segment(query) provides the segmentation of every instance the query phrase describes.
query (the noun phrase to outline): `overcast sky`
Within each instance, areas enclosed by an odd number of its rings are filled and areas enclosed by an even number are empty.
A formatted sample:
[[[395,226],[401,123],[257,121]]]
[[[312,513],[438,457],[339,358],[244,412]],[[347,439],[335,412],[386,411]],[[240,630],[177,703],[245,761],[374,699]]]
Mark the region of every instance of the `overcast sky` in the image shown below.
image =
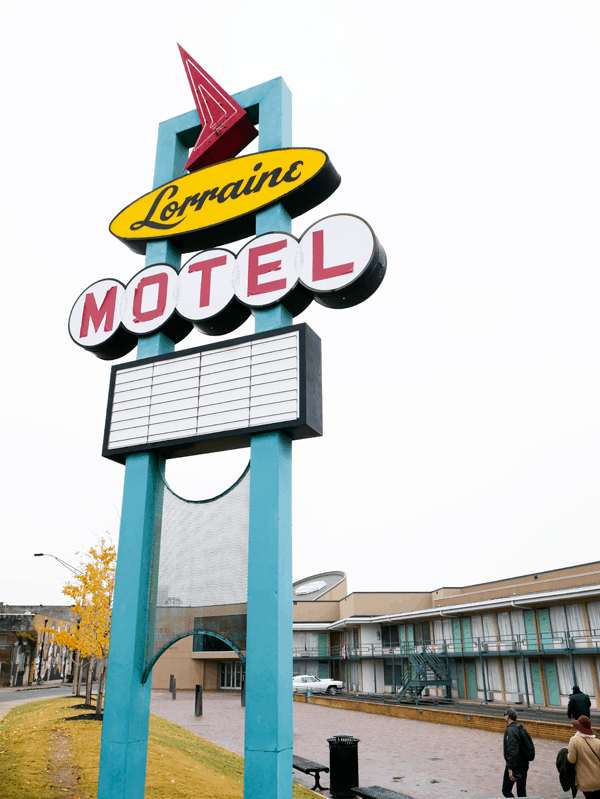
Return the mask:
[[[600,6],[595,2],[509,1],[444,2],[229,2],[223,4],[135,2],[10,4],[4,6],[1,57],[3,92],[2,226],[4,375],[2,397],[3,489],[3,547],[0,562],[0,602],[61,603],[65,569],[48,558],[33,559],[33,552],[49,552],[71,563],[107,531],[117,540],[124,468],[100,457],[110,366],[74,345],[67,333],[70,306],[88,285],[107,276],[127,282],[145,263],[107,232],[115,213],[151,188],[158,123],[195,107],[177,48],[177,41],[232,94],[281,75],[293,93],[294,145],[325,149],[343,179],[333,197],[292,223],[297,236],[322,216],[349,211],[368,220],[388,253],[388,273],[378,293],[355,309],[335,311],[313,304],[298,318],[319,333],[323,344],[324,437],[294,444],[294,580],[331,569],[347,571],[351,591],[433,590],[591,561],[599,558],[600,374],[598,357],[600,261]],[[167,479],[187,498],[207,498],[229,486],[245,468],[250,450],[169,462]],[[210,341],[194,331],[177,349]],[[251,320],[232,335],[252,333]]]

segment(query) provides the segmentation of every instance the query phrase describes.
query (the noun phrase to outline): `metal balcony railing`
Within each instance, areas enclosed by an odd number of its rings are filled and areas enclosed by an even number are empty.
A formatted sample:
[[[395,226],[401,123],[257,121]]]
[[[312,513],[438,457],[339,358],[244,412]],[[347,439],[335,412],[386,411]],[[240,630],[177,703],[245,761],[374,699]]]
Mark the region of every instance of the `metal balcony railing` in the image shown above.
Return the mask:
[[[550,654],[558,651],[569,652],[581,650],[600,654],[600,628],[588,631],[535,632],[506,635],[476,637],[472,636],[455,637],[447,639],[436,639],[429,643],[417,644],[409,642],[399,642],[364,644],[357,646],[344,646],[305,648],[294,647],[292,656],[296,659],[317,659],[334,658],[351,659],[407,657],[411,655],[477,655],[481,654],[516,655],[524,652]]]

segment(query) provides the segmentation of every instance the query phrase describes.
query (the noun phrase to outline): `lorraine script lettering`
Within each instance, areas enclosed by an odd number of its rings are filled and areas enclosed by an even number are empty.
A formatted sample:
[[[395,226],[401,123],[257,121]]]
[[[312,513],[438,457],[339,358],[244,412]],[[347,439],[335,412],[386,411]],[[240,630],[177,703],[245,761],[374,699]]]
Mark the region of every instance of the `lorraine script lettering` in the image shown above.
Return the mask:
[[[222,203],[235,200],[244,195],[249,195],[260,192],[266,184],[270,189],[284,182],[293,183],[300,178],[303,161],[294,161],[283,175],[280,166],[270,171],[265,171],[258,175],[252,175],[246,180],[242,179],[228,184],[222,187],[216,187],[185,197],[179,204],[175,198],[179,191],[179,185],[170,183],[159,192],[145,218],[129,225],[132,231],[148,228],[156,230],[167,230],[175,228],[183,222],[190,211],[199,212],[207,201],[216,201]],[[253,171],[258,173],[263,165],[261,161],[254,166]]]

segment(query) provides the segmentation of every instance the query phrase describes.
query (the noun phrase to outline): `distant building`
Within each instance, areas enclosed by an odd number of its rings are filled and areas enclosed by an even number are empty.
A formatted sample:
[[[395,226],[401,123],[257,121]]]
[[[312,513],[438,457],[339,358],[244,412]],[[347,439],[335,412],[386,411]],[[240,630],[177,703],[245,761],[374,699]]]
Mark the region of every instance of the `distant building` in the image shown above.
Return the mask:
[[[391,695],[408,699],[425,695],[491,702],[543,706],[565,706],[574,683],[591,696],[593,709],[599,709],[600,629],[600,562],[597,562],[457,588],[447,587],[421,592],[356,592],[348,595],[346,576],[342,571],[318,574],[294,583],[293,661],[295,674],[310,674],[341,679],[347,691]],[[153,687],[167,688],[169,674],[176,675],[178,688],[192,688],[197,682],[209,690],[228,690],[240,688],[242,667],[237,655],[222,642],[203,636],[183,638],[163,654],[153,669]],[[195,609],[199,617],[207,609]]]
[[[15,687],[53,680],[66,679],[72,672],[72,653],[64,647],[51,640],[52,634],[43,630],[45,626],[58,631],[75,627],[76,623],[73,618],[70,606],[16,605],[6,605],[0,602],[0,686],[11,686]]]

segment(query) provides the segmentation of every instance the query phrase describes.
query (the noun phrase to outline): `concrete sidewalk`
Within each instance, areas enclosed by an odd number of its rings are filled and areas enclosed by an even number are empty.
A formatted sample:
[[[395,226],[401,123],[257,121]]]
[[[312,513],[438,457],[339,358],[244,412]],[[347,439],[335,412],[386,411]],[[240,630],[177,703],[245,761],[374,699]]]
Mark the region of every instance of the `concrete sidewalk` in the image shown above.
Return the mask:
[[[340,734],[348,734],[358,738],[360,786],[377,785],[403,793],[413,799],[495,799],[500,796],[504,763],[502,753],[502,734],[492,732],[427,723],[294,702],[294,754],[329,765],[328,738]],[[194,717],[194,693],[179,691],[175,701],[167,691],[152,691],[151,711],[233,752],[243,755],[244,741],[244,713],[238,693],[205,692],[203,698],[203,717]],[[564,799],[555,765],[556,755],[562,744],[536,738],[536,757],[529,770],[528,789],[530,798]],[[294,771],[294,780],[310,788],[315,783],[310,777]],[[329,786],[329,775],[322,774],[322,783]]]

